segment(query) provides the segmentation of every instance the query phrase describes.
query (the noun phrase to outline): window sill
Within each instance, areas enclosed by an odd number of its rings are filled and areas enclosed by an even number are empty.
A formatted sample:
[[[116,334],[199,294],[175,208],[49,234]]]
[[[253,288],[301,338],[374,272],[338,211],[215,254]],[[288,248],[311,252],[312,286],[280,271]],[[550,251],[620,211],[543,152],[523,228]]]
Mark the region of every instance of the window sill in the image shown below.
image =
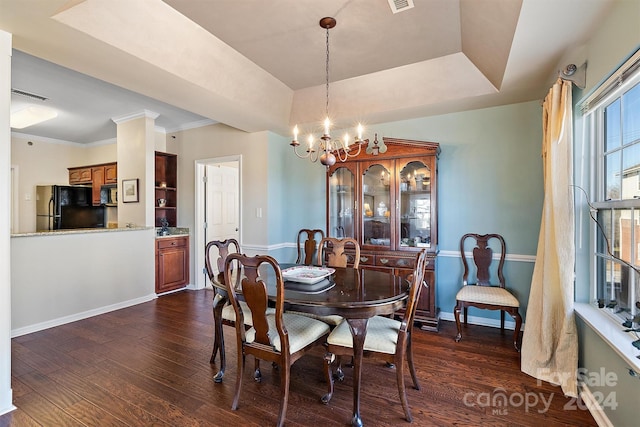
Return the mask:
[[[616,322],[609,316],[590,304],[582,303],[575,303],[574,308],[576,313],[628,364],[633,369],[637,372],[640,372],[640,359],[636,356],[640,355],[640,350],[636,349],[631,343],[637,339],[635,334],[631,332],[624,332],[624,327]]]

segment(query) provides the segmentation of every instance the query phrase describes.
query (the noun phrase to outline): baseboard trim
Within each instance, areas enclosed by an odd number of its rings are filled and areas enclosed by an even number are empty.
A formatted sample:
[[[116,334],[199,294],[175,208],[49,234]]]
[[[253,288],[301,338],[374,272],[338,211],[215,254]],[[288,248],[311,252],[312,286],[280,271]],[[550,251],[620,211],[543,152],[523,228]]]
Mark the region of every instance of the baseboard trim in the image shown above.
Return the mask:
[[[615,427],[608,418],[606,414],[599,404],[597,399],[594,396],[586,384],[581,384],[579,388],[581,397],[586,406],[599,427]]]
[[[11,338],[13,338],[69,323],[102,314],[128,307],[150,301],[156,299],[157,295],[154,293],[142,297],[106,306],[63,317],[11,330]]]
[[[500,319],[491,319],[483,317],[475,316],[468,316],[468,324],[498,328],[500,328]],[[440,319],[443,320],[455,322],[455,318],[453,312],[440,312]],[[515,328],[515,321],[506,319],[510,319],[510,315],[505,315],[505,329],[514,330]],[[521,327],[521,331],[523,331],[525,327],[524,321]],[[461,322],[463,321],[461,313]]]

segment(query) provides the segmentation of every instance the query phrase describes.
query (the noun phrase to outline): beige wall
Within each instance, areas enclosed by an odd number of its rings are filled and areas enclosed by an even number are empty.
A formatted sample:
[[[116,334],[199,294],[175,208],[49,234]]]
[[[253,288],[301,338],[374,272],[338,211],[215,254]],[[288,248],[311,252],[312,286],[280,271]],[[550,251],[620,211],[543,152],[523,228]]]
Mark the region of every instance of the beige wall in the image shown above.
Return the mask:
[[[215,124],[172,134],[177,138],[167,137],[167,151],[178,154],[178,226],[194,229],[195,223],[195,160],[238,155],[242,156],[241,164],[242,170],[241,178],[242,194],[241,243],[247,245],[268,245],[268,231],[265,225],[269,223],[267,215],[268,195],[268,132],[247,133],[222,124]],[[263,208],[263,217],[261,221],[256,221],[255,214],[257,207]]]

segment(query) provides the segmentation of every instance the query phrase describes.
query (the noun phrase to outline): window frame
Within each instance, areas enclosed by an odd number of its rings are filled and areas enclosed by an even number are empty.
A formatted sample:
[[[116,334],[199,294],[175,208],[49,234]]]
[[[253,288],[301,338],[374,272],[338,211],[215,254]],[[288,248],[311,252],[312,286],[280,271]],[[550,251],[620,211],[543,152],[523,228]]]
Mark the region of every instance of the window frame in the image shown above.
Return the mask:
[[[586,124],[584,137],[594,149],[592,160],[591,186],[590,197],[593,202],[590,205],[591,214],[595,219],[601,210],[611,210],[611,224],[615,223],[613,212],[625,210],[631,213],[632,224],[640,224],[640,199],[637,194],[632,198],[622,199],[623,193],[622,177],[620,180],[620,199],[606,199],[607,195],[606,174],[607,156],[620,152],[619,173],[624,173],[623,160],[624,149],[636,145],[640,145],[640,137],[635,139],[631,143],[625,144],[623,136],[625,111],[623,102],[620,102],[621,141],[619,146],[605,151],[607,127],[605,111],[608,107],[619,101],[634,88],[640,87],[640,51],[631,57],[633,61],[628,67],[624,66],[614,73],[616,85],[612,83],[610,78],[588,98],[583,104],[583,118]],[[599,276],[599,262],[602,260],[620,265],[621,269],[628,268],[639,270],[638,253],[640,249],[636,245],[640,244],[640,232],[637,236],[633,227],[628,245],[630,263],[615,255],[614,249],[613,255],[599,249],[604,225],[593,220],[590,229],[590,260],[591,270],[589,288],[590,301],[598,304],[598,287],[606,284],[598,283],[602,280]],[[635,301],[640,301],[640,297],[637,284],[640,280],[640,274],[628,274],[630,278],[626,294],[630,311],[620,313],[616,308],[608,309],[600,304],[601,309],[609,314],[611,320],[620,324],[625,320],[640,313],[640,309],[636,308]],[[594,99],[598,100],[589,105]],[[625,267],[631,264],[634,267]],[[638,111],[640,115],[640,105]]]

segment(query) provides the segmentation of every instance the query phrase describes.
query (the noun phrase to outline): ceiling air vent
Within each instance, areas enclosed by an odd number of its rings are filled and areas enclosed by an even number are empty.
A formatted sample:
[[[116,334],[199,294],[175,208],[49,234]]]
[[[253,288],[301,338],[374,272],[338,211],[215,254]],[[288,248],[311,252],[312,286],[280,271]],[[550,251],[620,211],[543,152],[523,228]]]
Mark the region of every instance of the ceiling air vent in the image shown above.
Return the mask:
[[[388,0],[389,6],[390,4],[391,9],[394,14],[400,12],[410,9],[414,7],[414,0]]]
[[[43,96],[31,93],[21,90],[13,88],[12,87],[11,92],[14,94],[34,99],[36,99],[41,101],[45,101],[49,99],[48,98]]]

